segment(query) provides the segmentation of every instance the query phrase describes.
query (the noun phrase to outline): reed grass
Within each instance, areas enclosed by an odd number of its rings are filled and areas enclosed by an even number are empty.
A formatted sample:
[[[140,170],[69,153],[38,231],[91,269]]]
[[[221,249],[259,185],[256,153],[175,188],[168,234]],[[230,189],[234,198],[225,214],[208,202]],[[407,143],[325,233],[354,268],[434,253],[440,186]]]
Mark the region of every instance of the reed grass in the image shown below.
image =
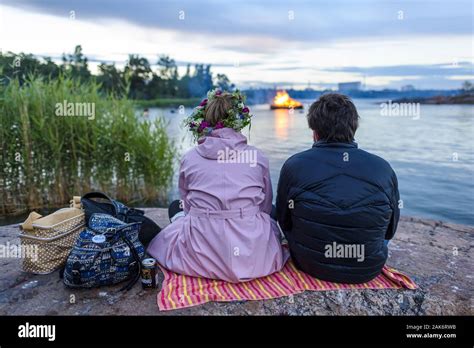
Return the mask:
[[[21,87],[15,79],[0,87],[0,137],[1,141],[0,156],[0,215],[18,214],[29,210],[61,206],[67,203],[73,195],[80,195],[91,190],[101,190],[127,203],[164,203],[173,175],[177,147],[167,134],[165,122],[160,117],[153,122],[142,119],[136,115],[133,101],[117,98],[111,95],[100,95],[98,83],[93,82],[81,83],[70,78],[62,76],[58,80],[47,81],[32,77]],[[92,103],[96,107],[94,120],[84,116],[56,116],[56,104],[65,102]]]

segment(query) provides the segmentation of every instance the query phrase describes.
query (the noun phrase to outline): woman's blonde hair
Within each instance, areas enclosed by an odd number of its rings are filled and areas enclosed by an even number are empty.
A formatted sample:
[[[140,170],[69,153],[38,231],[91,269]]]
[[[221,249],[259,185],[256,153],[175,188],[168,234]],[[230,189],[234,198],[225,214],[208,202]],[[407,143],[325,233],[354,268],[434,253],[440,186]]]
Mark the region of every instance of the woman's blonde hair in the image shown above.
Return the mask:
[[[228,114],[227,112],[233,107],[232,100],[232,95],[227,92],[223,92],[222,94],[218,95],[207,103],[204,114],[204,118],[210,125],[214,126],[217,122],[227,118]]]

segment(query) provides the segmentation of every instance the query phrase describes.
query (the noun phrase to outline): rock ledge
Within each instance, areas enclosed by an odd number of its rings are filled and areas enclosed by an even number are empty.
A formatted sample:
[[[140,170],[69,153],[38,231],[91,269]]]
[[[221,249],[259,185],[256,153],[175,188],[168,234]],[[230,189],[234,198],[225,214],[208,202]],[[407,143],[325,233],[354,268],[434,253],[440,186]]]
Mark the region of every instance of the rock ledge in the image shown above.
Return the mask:
[[[57,272],[43,276],[24,273],[20,269],[20,259],[0,259],[0,315],[473,315],[472,299],[473,295],[473,271],[472,250],[474,234],[474,227],[402,216],[395,238],[390,245],[388,265],[409,275],[421,287],[416,290],[374,290],[307,292],[289,298],[261,301],[244,301],[228,303],[209,303],[191,308],[166,312],[159,312],[156,302],[156,291],[143,291],[138,283],[129,293],[118,293],[118,286],[87,290],[72,290],[65,288]],[[0,244],[19,243],[17,226],[2,226],[0,230]],[[167,224],[167,214],[164,209],[148,208],[146,214],[163,226]]]

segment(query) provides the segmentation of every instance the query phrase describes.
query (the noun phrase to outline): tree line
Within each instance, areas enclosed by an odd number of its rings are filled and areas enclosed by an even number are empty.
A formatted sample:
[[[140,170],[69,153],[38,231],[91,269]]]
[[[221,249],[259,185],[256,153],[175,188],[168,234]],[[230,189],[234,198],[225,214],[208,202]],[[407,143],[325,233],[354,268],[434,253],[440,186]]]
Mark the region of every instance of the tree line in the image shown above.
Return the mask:
[[[38,77],[49,80],[55,80],[64,75],[80,82],[94,81],[98,83],[101,93],[113,95],[117,97],[127,97],[132,99],[147,100],[162,98],[184,98],[203,97],[208,90],[216,87],[226,90],[233,90],[235,86],[224,73],[213,75],[210,64],[188,64],[184,75],[180,76],[178,72],[178,67],[174,59],[164,55],[158,57],[155,70],[148,59],[135,54],[130,54],[123,69],[118,68],[115,64],[101,63],[98,67],[97,75],[91,74],[88,58],[83,54],[82,47],[78,44],[72,54],[63,54],[61,64],[56,64],[50,57],[39,59],[32,54],[0,53],[0,83],[7,84],[13,79],[17,79],[22,86],[30,76]]]

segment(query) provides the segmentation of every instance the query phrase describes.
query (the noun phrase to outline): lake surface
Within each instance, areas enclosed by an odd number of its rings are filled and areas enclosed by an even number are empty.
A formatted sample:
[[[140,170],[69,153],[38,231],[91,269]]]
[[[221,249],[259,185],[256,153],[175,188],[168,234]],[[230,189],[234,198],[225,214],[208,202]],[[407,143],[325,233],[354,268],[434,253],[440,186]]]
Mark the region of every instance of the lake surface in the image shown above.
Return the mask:
[[[409,116],[383,116],[381,110],[380,101],[372,99],[354,99],[361,119],[355,139],[360,148],[385,158],[391,164],[398,176],[400,193],[403,201],[402,215],[430,218],[465,224],[474,225],[474,107],[470,105],[421,105],[419,114],[413,114]],[[294,110],[292,114],[289,110],[270,110],[268,105],[255,105],[250,108],[254,116],[251,131],[245,130],[244,134],[249,138],[249,143],[263,150],[269,159],[274,192],[275,192],[281,167],[285,160],[293,154],[312,147],[312,135],[307,125],[306,116],[310,101],[306,101],[304,110]],[[151,108],[149,112],[150,118],[162,116],[169,122],[168,128],[172,137],[176,139],[182,153],[193,146],[192,140],[183,129],[181,125],[183,118],[192,111],[186,107],[184,115],[172,109]],[[179,198],[175,180],[170,199]]]

